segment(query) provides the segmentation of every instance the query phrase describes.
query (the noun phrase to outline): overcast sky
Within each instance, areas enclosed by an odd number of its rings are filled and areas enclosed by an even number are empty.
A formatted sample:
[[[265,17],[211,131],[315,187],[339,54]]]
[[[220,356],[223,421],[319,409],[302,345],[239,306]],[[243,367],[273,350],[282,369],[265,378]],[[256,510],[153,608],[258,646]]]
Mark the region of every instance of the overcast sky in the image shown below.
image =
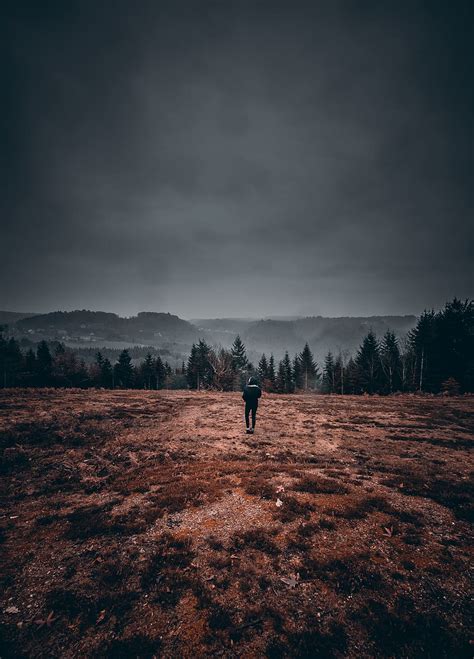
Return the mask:
[[[184,317],[285,315],[356,315],[416,313],[452,298],[472,296],[473,194],[473,2],[321,2],[141,1],[18,2],[3,11],[2,102],[0,109],[2,140],[0,159],[6,185],[1,200],[0,309],[23,311],[90,308],[130,315],[142,310],[169,311]]]

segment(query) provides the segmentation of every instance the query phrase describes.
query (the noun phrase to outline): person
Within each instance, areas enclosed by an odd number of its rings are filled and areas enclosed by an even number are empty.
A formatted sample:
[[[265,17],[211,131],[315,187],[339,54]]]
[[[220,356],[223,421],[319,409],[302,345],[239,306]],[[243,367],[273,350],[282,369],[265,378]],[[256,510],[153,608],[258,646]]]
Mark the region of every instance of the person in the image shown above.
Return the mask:
[[[256,414],[258,406],[258,399],[261,397],[262,393],[261,389],[257,382],[256,378],[250,377],[247,384],[244,388],[242,397],[245,402],[245,411],[246,433],[249,434],[253,434],[256,422]],[[250,426],[250,412],[252,417],[252,426]]]

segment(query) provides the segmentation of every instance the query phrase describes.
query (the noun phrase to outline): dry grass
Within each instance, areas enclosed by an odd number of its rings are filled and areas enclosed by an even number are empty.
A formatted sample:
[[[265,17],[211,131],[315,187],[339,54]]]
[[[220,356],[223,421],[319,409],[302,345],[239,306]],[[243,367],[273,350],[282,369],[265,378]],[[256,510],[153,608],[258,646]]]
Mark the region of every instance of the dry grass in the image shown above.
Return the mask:
[[[0,465],[3,512],[0,518],[1,581],[0,656],[59,657],[247,656],[252,657],[471,657],[468,641],[470,584],[468,574],[471,531],[473,458],[469,451],[474,425],[473,398],[263,396],[255,436],[245,436],[240,395],[182,392],[9,390],[0,392]]]

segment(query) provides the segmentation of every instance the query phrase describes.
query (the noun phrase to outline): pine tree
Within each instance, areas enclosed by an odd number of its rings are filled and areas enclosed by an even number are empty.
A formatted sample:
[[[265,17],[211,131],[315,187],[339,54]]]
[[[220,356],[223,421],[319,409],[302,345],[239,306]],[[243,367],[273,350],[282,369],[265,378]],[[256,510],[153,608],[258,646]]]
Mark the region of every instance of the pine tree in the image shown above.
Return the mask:
[[[324,364],[322,381],[323,389],[324,393],[331,394],[335,393],[335,364],[333,355],[330,350],[326,355]]]
[[[365,337],[356,357],[357,373],[357,388],[360,393],[366,392],[372,394],[377,392],[380,384],[380,374],[381,368],[379,346],[375,335],[371,329],[366,337]]]
[[[421,391],[425,390],[430,392],[433,388],[433,373],[435,365],[434,352],[435,354],[435,326],[436,318],[434,310],[428,311],[425,310],[418,320],[416,327],[409,332],[409,337],[410,343],[414,356],[414,364],[412,378],[412,389]]]
[[[114,384],[114,376],[112,364],[108,358],[103,358],[102,362],[100,366],[100,382],[102,387],[109,389],[113,388]]]
[[[358,379],[358,371],[357,366],[354,359],[351,356],[345,368],[345,384],[344,393],[351,394],[357,393]]]
[[[295,355],[293,360],[292,367],[292,377],[293,389],[298,390],[303,388],[303,376],[302,367],[299,355]]]
[[[258,374],[261,381],[262,382],[264,382],[268,377],[268,363],[266,357],[267,356],[263,353],[259,361],[258,368]]]
[[[302,383],[305,390],[312,389],[314,388],[319,377],[318,368],[308,344],[306,343],[299,357],[301,368]]]
[[[93,385],[97,387],[101,387],[101,367],[103,363],[104,359],[102,354],[99,350],[95,355],[94,361],[90,368],[90,374]]]
[[[399,375],[401,391],[409,391],[412,387],[414,366],[415,362],[415,357],[409,336],[404,336],[399,346],[400,358],[400,371]]]
[[[8,379],[7,354],[7,341],[3,336],[4,326],[0,326],[0,358],[1,380],[0,380],[2,387],[6,388]]]
[[[240,337],[240,335],[237,335],[233,343],[231,350],[232,358],[235,371],[239,371],[245,369],[248,363],[245,346]]]
[[[210,361],[210,348],[204,340],[200,339],[197,345],[193,344],[188,362],[187,373],[187,378],[190,388],[197,389],[212,385],[213,371]]]
[[[166,382],[166,370],[160,355],[157,355],[155,360],[154,379],[154,387],[157,389],[164,389]]]
[[[64,346],[58,345],[55,352],[55,356],[53,365],[54,383],[57,386],[62,386],[66,387],[75,386],[81,386],[81,375],[79,374],[80,366],[78,363],[75,353],[69,350],[65,350]]]
[[[293,378],[292,365],[289,356],[288,352],[285,352],[284,358],[282,361],[284,373],[284,393],[292,393],[294,389]]]
[[[77,368],[74,374],[74,386],[77,386],[81,388],[87,388],[90,384],[90,378],[86,363],[83,359],[81,359]]]
[[[272,353],[271,355],[268,364],[267,378],[269,384],[267,389],[271,392],[275,391],[276,387],[276,379],[275,366],[274,357]]]
[[[340,351],[337,356],[335,360],[334,367],[334,389],[335,393],[342,394],[344,393],[345,379],[345,370],[343,356],[342,352]]]
[[[14,386],[19,382],[23,365],[23,357],[18,343],[15,338],[12,337],[7,341],[0,339],[1,343],[0,352],[1,371],[3,375],[3,386]]]
[[[50,386],[52,383],[52,374],[53,360],[47,343],[43,340],[38,344],[36,356],[36,360],[37,378],[39,386]]]
[[[380,348],[380,353],[381,365],[384,378],[384,385],[383,387],[384,393],[392,393],[399,390],[401,385],[400,375],[401,369],[401,364],[400,353],[396,336],[391,330],[387,330],[383,338]]]
[[[115,386],[125,389],[132,388],[134,376],[134,370],[128,350],[124,349],[121,353],[117,362],[114,367]]]
[[[455,298],[450,302],[446,303],[445,308],[436,314],[435,323],[434,349],[431,361],[431,382],[433,391],[447,390],[444,383],[450,381],[449,390],[453,392],[456,388],[454,381],[458,384],[458,391],[472,391],[474,384],[474,302],[468,300],[462,301]]]
[[[211,365],[209,359],[211,348],[205,341],[201,339],[198,344],[198,356],[201,374],[201,377],[203,385],[208,387],[212,385],[213,377],[213,373]]]
[[[283,361],[279,361],[278,368],[275,380],[275,391],[278,393],[285,393],[286,389],[286,374],[285,367]]]
[[[200,385],[200,378],[198,361],[198,357],[197,346],[193,342],[187,364],[186,375],[189,387],[192,389],[199,389]]]
[[[30,348],[27,352],[25,356],[24,362],[23,385],[30,386],[35,384],[37,370],[36,357],[34,351]]]
[[[154,378],[156,367],[155,362],[151,354],[147,353],[145,360],[141,363],[140,368],[140,378],[141,382],[146,389],[151,389],[155,387],[155,376]]]

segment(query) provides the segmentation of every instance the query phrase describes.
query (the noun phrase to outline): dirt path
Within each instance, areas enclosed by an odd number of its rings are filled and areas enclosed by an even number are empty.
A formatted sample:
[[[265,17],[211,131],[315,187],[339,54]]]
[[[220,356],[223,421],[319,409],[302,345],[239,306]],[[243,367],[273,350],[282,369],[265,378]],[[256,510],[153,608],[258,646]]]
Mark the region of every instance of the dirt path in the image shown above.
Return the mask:
[[[238,394],[171,392],[45,390],[0,392],[0,425],[3,514],[0,518],[3,594],[0,600],[0,637],[4,638],[0,656],[63,657],[91,656],[362,657],[401,656],[470,656],[468,641],[470,583],[469,574],[472,510],[474,403],[472,398],[264,396],[259,409],[256,435],[244,433],[243,404]]]

